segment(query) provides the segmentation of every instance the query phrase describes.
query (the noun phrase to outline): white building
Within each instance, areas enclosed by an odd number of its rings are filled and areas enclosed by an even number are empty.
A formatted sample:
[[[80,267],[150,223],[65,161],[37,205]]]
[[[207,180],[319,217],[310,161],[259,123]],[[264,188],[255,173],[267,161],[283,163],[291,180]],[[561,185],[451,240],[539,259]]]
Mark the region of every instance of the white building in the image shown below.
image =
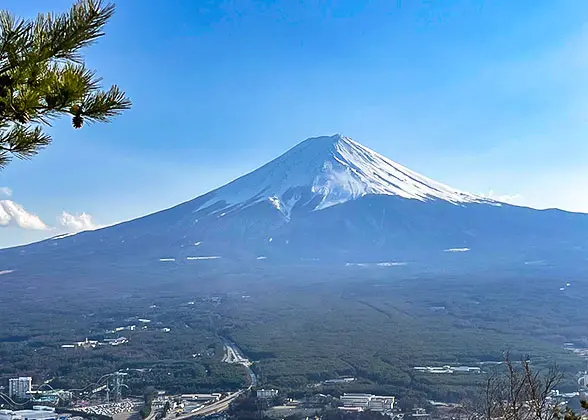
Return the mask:
[[[76,342],[75,345],[79,347],[88,348],[94,348],[98,345],[98,341],[96,340],[89,340],[87,337],[84,341]]]
[[[10,398],[26,399],[29,392],[31,392],[32,382],[32,377],[20,377],[18,378],[13,378],[9,379],[9,390],[8,394]]]
[[[355,393],[345,393],[340,398],[344,408],[348,409],[351,408],[358,408],[364,410],[368,410],[381,412],[390,411],[393,409],[395,401],[395,397],[391,396],[379,396],[371,394]]]
[[[375,396],[368,402],[368,409],[372,411],[376,411],[381,412],[390,411],[394,408],[395,398],[394,396]]]
[[[266,389],[261,389],[256,391],[256,394],[257,398],[266,399],[270,399],[276,396],[277,396],[279,391],[275,389],[271,389],[265,390]]]
[[[367,409],[368,405],[370,401],[374,396],[373,394],[353,393],[344,393],[344,395],[340,397],[340,401],[342,402],[343,406],[347,408],[354,407],[365,409]]]
[[[221,399],[222,394],[218,393],[212,393],[210,394],[182,394],[181,399],[183,400],[195,402],[215,402]]]

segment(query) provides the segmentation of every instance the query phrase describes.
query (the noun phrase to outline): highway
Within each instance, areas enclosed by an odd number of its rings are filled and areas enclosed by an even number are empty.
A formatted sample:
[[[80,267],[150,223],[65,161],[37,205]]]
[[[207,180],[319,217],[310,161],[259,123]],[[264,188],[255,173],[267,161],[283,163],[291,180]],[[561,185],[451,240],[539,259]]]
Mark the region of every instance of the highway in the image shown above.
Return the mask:
[[[228,409],[229,405],[233,401],[246,391],[244,390],[239,390],[223,399],[211,404],[202,407],[189,413],[186,413],[177,417],[169,417],[170,419],[181,420],[187,419],[192,417],[201,416],[205,416],[214,414],[222,412]]]
[[[244,366],[249,376],[250,384],[249,389],[257,385],[257,379],[255,374],[250,367],[252,363],[249,359],[246,358],[236,344],[224,338],[223,337],[225,353],[222,359],[223,362],[236,364],[240,364]]]
[[[187,417],[196,416],[204,416],[219,413],[224,411],[228,409],[232,401],[233,401],[246,391],[241,389],[240,391],[236,392],[221,400],[209,405],[203,407],[190,413]],[[180,420],[183,416],[175,418]]]
[[[172,418],[176,420],[182,420],[198,416],[206,416],[222,412],[228,409],[230,404],[241,395],[253,387],[257,385],[257,377],[250,367],[252,363],[249,359],[246,358],[236,344],[222,337],[224,344],[224,351],[225,353],[222,359],[222,362],[235,364],[240,364],[244,366],[249,376],[249,384],[248,388],[240,390],[218,401],[177,417]]]

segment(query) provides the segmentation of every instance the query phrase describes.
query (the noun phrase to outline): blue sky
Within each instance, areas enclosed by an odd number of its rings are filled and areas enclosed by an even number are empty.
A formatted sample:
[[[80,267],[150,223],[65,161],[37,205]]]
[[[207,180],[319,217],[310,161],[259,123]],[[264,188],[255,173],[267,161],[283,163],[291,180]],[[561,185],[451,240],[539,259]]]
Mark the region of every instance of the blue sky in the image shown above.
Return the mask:
[[[105,84],[118,83],[134,101],[134,108],[108,125],[92,125],[75,132],[68,121],[57,122],[50,130],[55,142],[32,161],[15,161],[0,173],[0,199],[23,208],[30,223],[11,222],[0,228],[0,247],[24,243],[87,226],[106,225],[143,215],[188,200],[255,168],[308,137],[340,132],[416,171],[461,190],[485,194],[538,208],[553,207],[588,212],[588,72],[588,3],[582,0],[404,1],[398,0],[298,1],[290,0],[190,1],[120,0],[105,37],[87,51],[87,63],[104,77]],[[4,0],[0,6],[22,16],[34,16],[38,11],[67,10],[70,1]]]

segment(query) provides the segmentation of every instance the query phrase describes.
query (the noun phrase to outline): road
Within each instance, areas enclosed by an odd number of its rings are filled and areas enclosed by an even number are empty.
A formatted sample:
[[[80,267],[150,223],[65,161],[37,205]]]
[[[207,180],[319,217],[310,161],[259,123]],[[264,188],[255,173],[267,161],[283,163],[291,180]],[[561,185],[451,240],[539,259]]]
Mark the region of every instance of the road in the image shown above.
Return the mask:
[[[226,339],[221,337],[224,343],[224,349],[225,353],[222,359],[222,362],[235,364],[240,364],[244,366],[249,376],[249,384],[248,388],[239,390],[223,399],[211,404],[202,407],[189,413],[184,414],[172,419],[179,420],[186,419],[197,416],[206,416],[222,412],[228,409],[230,404],[237,398],[244,393],[257,385],[257,378],[250,366],[252,364],[250,360],[246,358],[236,344]]]
[[[214,414],[222,412],[228,409],[229,405],[233,401],[246,391],[244,390],[239,390],[223,399],[209,405],[204,406],[200,408],[189,413],[187,413],[177,417],[173,417],[173,419],[178,420],[182,420],[197,416],[205,416]]]
[[[225,353],[223,357],[222,361],[227,363],[240,364],[245,367],[250,379],[250,385],[248,389],[257,386],[257,379],[255,374],[250,367],[252,364],[250,360],[246,358],[236,344],[225,338],[223,338],[224,344]]]

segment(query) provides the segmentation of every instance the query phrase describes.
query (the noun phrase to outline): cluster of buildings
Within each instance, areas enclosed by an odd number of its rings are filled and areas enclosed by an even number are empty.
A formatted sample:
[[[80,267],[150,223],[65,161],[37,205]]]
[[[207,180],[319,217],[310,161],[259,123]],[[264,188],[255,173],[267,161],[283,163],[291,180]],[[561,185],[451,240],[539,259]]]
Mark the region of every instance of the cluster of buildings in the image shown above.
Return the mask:
[[[56,412],[54,408],[42,406],[33,406],[33,410],[18,410],[14,411],[10,410],[0,410],[0,420],[66,420],[71,416],[68,414],[60,414]]]
[[[65,344],[61,345],[61,348],[78,348],[91,349],[105,345],[116,346],[130,342],[127,337],[121,336],[121,337],[105,339],[101,341],[95,340],[90,340],[87,338],[83,341],[76,342],[71,344]],[[111,330],[106,331],[107,334],[114,334],[126,331],[136,331],[139,327],[132,323],[131,325],[117,327]],[[140,328],[144,330],[148,328],[147,324],[151,323],[151,319],[140,318],[136,320],[142,324],[143,324]],[[165,327],[160,330],[167,333],[172,330],[169,328]]]
[[[110,339],[106,339],[102,342],[106,345],[117,346],[123,344],[128,343],[129,339],[125,337],[117,337],[119,338]],[[103,344],[101,343],[99,343],[99,344]]]
[[[114,333],[118,333],[124,331],[133,331],[137,330],[138,326],[134,324],[122,327],[117,327],[112,330],[107,331],[107,333],[114,334]],[[137,319],[137,321],[143,324],[143,325],[139,328],[143,330],[148,329],[148,324],[152,323],[151,319],[141,318]],[[166,327],[162,328],[161,327],[161,331],[166,332],[170,332],[171,330],[170,328]]]
[[[440,367],[414,367],[414,370],[425,373],[434,374],[442,374],[465,373],[481,373],[482,371],[480,367],[464,366],[454,366],[447,365]]]
[[[98,346],[110,345],[111,346],[117,346],[123,344],[128,343],[129,339],[125,337],[119,337],[112,339],[105,339],[102,341],[94,340],[90,340],[87,338],[83,341],[78,342],[71,344],[65,344],[61,345],[61,348],[80,348],[89,349],[94,348]]]
[[[395,400],[395,396],[379,396],[371,394],[357,393],[345,393],[339,398],[342,405],[341,409],[349,411],[362,411],[367,410],[379,412],[390,412],[394,409]]]
[[[117,327],[112,330],[106,332],[110,333],[115,333],[127,330],[130,331],[135,331],[136,329],[136,325],[127,325],[129,326],[121,327]]]

